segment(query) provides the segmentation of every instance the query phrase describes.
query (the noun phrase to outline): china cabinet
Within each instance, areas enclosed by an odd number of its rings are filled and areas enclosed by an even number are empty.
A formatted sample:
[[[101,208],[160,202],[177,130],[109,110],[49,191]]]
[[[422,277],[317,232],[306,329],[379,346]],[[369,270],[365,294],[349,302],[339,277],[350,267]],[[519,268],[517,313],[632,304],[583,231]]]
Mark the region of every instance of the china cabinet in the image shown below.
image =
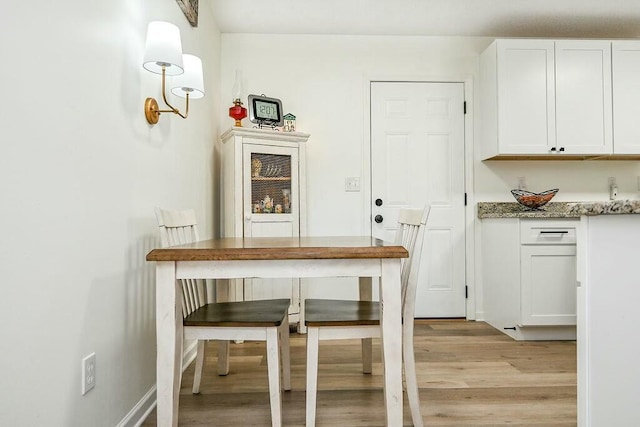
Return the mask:
[[[576,339],[576,231],[580,221],[576,219],[536,219],[497,218],[482,220],[482,264],[486,322],[517,340]]]
[[[229,130],[222,135],[222,180],[221,193],[223,208],[222,223],[223,237],[293,237],[306,235],[305,170],[305,145],[310,135],[298,132],[282,132],[271,130],[236,127]],[[300,306],[300,279],[237,279],[230,283],[231,297],[237,300],[249,300],[287,297],[291,299],[290,323],[299,322]]]

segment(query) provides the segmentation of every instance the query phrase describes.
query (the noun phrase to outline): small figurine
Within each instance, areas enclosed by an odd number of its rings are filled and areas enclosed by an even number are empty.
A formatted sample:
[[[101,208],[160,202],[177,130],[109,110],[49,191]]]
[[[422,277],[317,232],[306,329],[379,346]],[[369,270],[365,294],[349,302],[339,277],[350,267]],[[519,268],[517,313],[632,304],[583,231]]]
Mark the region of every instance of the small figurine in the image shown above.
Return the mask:
[[[268,196],[270,195],[266,195],[266,196],[264,199],[264,213],[272,213],[273,205],[273,200]]]
[[[290,113],[287,113],[283,118],[284,122],[283,131],[286,132],[295,132],[296,130],[296,116]]]
[[[261,171],[262,167],[262,163],[260,159],[255,158],[253,159],[252,160],[252,177],[256,178],[260,176]]]

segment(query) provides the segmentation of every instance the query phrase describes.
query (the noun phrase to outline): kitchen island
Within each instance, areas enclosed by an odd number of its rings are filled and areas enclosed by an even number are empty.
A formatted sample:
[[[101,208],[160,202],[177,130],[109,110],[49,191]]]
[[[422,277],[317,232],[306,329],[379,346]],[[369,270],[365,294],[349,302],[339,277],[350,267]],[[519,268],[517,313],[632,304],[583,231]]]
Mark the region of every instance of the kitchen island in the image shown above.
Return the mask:
[[[578,403],[578,425],[582,427],[615,426],[640,426],[640,364],[638,360],[640,345],[636,313],[640,296],[640,215],[629,214],[613,215],[582,215],[577,242],[577,272],[578,278],[577,301]]]
[[[617,200],[604,202],[549,203],[542,211],[528,211],[517,203],[478,203],[478,217],[483,219],[483,258],[491,257],[492,247],[484,242],[485,231],[494,232],[505,229],[501,222],[528,221],[579,221],[575,227],[575,257],[576,287],[575,298],[577,338],[578,408],[578,427],[618,426],[640,426],[640,367],[637,358],[640,348],[640,335],[634,322],[638,318],[635,314],[640,296],[640,200]],[[495,305],[495,295],[490,290],[510,289],[503,285],[501,289],[483,279],[486,309]],[[520,236],[507,236],[503,233],[495,240],[515,243]],[[556,238],[556,244],[568,246],[572,240],[567,241],[568,233]],[[506,266],[502,271],[508,273],[514,267]],[[528,228],[515,228],[520,233]],[[489,279],[502,278],[494,274]],[[483,262],[486,280],[486,266]],[[509,254],[504,249],[501,254]]]

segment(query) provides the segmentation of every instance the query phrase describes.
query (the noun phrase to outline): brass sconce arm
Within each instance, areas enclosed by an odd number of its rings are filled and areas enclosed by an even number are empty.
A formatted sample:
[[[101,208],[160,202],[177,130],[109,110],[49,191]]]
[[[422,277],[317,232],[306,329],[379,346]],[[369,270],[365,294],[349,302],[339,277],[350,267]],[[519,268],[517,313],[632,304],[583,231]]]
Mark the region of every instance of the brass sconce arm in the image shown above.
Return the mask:
[[[173,113],[185,119],[188,117],[189,107],[189,93],[186,94],[186,98],[185,113],[183,114],[168,102],[166,94],[166,78],[165,65],[162,65],[162,95],[165,105],[171,109],[161,110],[157,102],[154,98],[150,97],[145,100],[145,116],[149,124],[156,124],[159,120],[160,113]]]

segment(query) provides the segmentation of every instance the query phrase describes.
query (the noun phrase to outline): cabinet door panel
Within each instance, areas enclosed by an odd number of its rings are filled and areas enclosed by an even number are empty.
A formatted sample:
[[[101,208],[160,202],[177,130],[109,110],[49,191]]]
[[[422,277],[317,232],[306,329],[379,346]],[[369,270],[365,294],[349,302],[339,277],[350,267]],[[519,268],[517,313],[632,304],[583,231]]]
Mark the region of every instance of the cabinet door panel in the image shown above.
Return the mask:
[[[501,154],[547,154],[550,147],[555,146],[554,61],[554,41],[538,40],[501,40],[498,45],[497,58],[498,118],[499,149]]]
[[[615,154],[640,154],[640,106],[639,102],[640,98],[640,41],[617,41],[612,43],[613,103],[613,118],[614,136],[613,149]]]
[[[611,43],[606,41],[581,40],[583,41],[557,41],[555,45],[556,83],[556,144],[558,149],[563,148],[566,154],[607,154],[612,152],[612,121],[611,72]]]
[[[298,152],[295,148],[252,144],[244,144],[243,157],[243,174],[244,180],[243,187],[244,237],[294,237],[300,235],[299,216],[299,189]]]
[[[532,245],[523,245],[521,249],[521,326],[564,325],[576,325],[576,291],[577,287],[576,264],[576,247],[572,245],[566,246]]]
[[[299,236],[294,226],[290,221],[268,221],[264,220],[258,221],[255,220],[250,222],[250,226],[245,235],[247,237],[294,237]]]

